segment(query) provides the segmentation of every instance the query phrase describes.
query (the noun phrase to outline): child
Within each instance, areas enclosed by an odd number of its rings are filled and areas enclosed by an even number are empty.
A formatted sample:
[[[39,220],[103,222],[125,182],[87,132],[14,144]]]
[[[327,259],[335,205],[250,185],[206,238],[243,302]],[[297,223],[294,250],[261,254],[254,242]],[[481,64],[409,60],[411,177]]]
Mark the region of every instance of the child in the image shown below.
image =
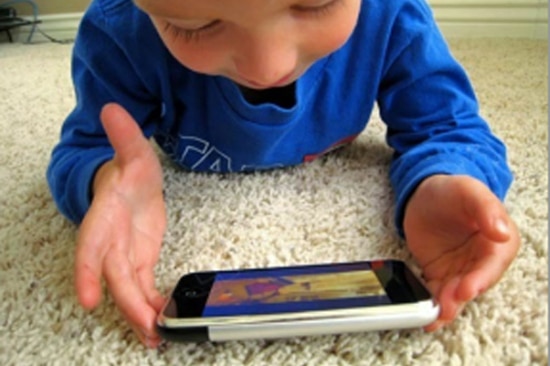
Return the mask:
[[[396,224],[441,306],[441,315],[427,330],[435,330],[452,321],[463,306],[497,282],[516,255],[519,245],[518,231],[501,202],[511,182],[504,146],[496,139],[479,115],[475,95],[463,70],[451,56],[424,0],[180,0],[94,0],[84,16],[74,48],[73,75],[78,103],[65,122],[47,174],[52,193],[61,212],[80,225],[74,275],[79,302],[86,308],[94,308],[100,302],[100,279],[104,277],[114,301],[144,343],[154,348],[159,342],[153,322],[164,301],[154,286],[153,268],[158,259],[166,222],[160,163],[147,139],[153,136],[165,153],[184,168],[200,171],[231,172],[265,169],[299,164],[352,139],[364,130],[375,101],[388,128],[387,141],[395,151],[389,176],[396,193]]]

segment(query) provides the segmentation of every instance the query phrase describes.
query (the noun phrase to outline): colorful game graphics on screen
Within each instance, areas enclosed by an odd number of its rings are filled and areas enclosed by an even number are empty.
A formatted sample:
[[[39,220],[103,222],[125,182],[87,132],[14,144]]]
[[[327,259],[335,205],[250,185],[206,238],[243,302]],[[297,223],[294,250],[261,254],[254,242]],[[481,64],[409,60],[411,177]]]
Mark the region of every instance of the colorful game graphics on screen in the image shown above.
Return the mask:
[[[204,309],[203,316],[257,315],[262,314],[303,311],[322,310],[390,304],[390,301],[376,275],[365,263],[352,266],[348,265],[325,267],[278,269],[261,272],[221,273],[217,275]]]

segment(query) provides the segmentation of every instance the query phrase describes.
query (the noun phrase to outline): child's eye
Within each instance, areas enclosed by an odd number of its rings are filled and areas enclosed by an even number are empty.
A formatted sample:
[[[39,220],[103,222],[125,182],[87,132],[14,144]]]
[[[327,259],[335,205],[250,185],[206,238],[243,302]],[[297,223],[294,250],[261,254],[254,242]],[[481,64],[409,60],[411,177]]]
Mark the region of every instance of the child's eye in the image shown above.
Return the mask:
[[[300,5],[296,5],[291,8],[296,11],[304,14],[315,15],[323,15],[332,10],[337,5],[341,4],[344,0],[330,0],[319,5],[314,6]]]
[[[221,21],[215,20],[205,25],[195,29],[187,29],[179,27],[169,22],[165,22],[164,31],[171,34],[175,40],[182,37],[187,41],[195,41],[205,34],[216,29],[220,25]]]

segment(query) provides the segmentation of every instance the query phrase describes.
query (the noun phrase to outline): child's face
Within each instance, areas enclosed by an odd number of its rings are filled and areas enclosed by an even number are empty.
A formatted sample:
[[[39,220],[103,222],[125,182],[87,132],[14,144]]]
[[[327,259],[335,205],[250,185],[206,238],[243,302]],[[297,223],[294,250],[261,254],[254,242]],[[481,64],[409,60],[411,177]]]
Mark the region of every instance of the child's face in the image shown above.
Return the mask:
[[[136,4],[150,16],[162,40],[177,60],[190,69],[203,74],[224,76],[247,88],[262,89],[287,85],[299,78],[315,61],[336,50],[345,43],[355,27],[360,7],[361,0],[134,0]]]

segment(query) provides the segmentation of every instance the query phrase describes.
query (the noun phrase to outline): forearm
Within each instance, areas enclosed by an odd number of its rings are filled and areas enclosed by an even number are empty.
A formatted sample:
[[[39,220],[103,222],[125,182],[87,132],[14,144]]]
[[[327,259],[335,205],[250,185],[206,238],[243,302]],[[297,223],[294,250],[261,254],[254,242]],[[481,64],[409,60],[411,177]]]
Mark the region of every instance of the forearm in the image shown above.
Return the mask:
[[[409,29],[412,35],[408,38],[400,33],[402,39],[406,40],[401,46],[391,50],[391,57],[380,87],[378,98],[381,116],[388,126],[387,142],[395,150],[390,175],[396,198],[396,225],[401,235],[404,210],[411,195],[420,183],[428,177],[438,174],[471,176],[486,184],[499,198],[503,198],[511,182],[511,174],[506,161],[506,149],[500,140],[494,136],[488,125],[479,114],[479,106],[472,86],[465,71],[452,56],[433,19],[427,18],[424,29]]]

